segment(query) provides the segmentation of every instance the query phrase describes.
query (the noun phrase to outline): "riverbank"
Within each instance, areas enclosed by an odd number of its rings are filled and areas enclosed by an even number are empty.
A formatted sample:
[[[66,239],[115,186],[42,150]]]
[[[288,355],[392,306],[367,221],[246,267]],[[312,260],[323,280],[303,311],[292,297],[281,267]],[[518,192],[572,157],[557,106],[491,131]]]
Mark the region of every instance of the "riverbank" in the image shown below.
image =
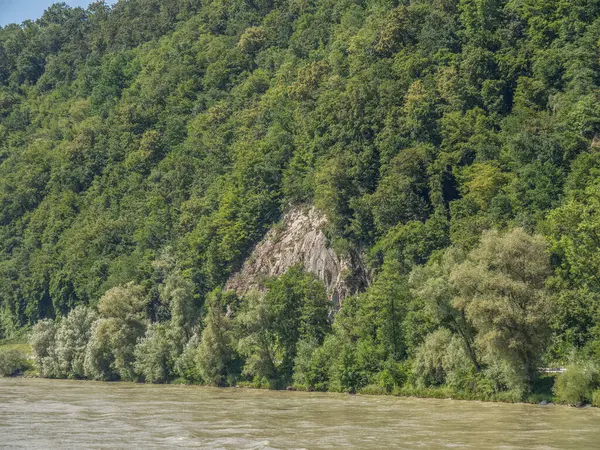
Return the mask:
[[[408,385],[394,388],[389,392],[379,386],[370,385],[358,390],[357,395],[380,396],[400,397],[409,398],[448,399],[460,401],[473,401],[493,403],[530,404],[537,404],[548,405],[552,404],[561,405],[557,398],[552,394],[552,387],[554,383],[555,375],[546,375],[541,377],[535,387],[533,392],[524,398],[518,396],[511,392],[506,392],[485,394],[481,394],[461,391],[457,391],[447,386],[433,387],[420,387]],[[293,390],[306,391],[301,387],[293,386]]]
[[[424,387],[404,386],[394,390],[389,393],[373,390],[368,387],[359,391],[360,395],[387,395],[399,397],[445,399],[464,401],[475,401],[484,402],[521,404],[541,404],[545,405],[554,404],[560,404],[551,391],[545,392],[533,393],[524,398],[522,398],[510,392],[503,392],[484,395],[473,393],[456,391],[447,387]]]
[[[446,387],[437,387],[421,388],[410,386],[406,386],[387,392],[380,389],[369,387],[364,388],[355,393],[346,393],[331,391],[314,391],[295,386],[284,389],[272,389],[254,386],[249,383],[242,383],[227,387],[216,387],[217,389],[238,389],[277,392],[289,391],[304,392],[315,392],[325,394],[342,394],[371,397],[375,396],[422,399],[430,399],[464,401],[492,403],[519,404],[570,406],[561,404],[551,392],[541,393],[533,393],[525,398],[519,398],[509,393],[499,393],[485,396],[466,392],[459,392]],[[215,387],[198,383],[191,383],[180,380],[174,380],[164,385],[199,387]],[[40,376],[33,368],[22,373],[12,376],[26,378],[47,379]],[[140,382],[117,381],[101,382],[102,383],[125,383],[144,384],[158,386],[155,384]],[[98,383],[98,381],[83,379],[77,381]],[[53,379],[57,381],[75,381],[67,379]],[[577,406],[596,406],[587,404]]]
[[[358,390],[358,395],[440,399],[448,399],[464,401],[471,401],[520,404],[560,404],[552,390],[557,374],[543,374],[534,387],[533,392],[524,398],[511,392],[489,393],[485,394],[462,391],[458,391],[446,386],[434,387],[420,387],[408,385],[387,390],[379,386],[370,385]],[[0,374],[33,378],[40,378],[31,361],[31,346],[25,341],[17,339],[9,341],[0,341]],[[248,389],[273,390],[266,387],[257,386],[249,382],[241,382],[233,387]],[[201,384],[190,383],[182,379],[170,380],[169,384],[181,384],[197,386],[205,386]],[[292,385],[287,390],[304,391],[310,391],[302,386]],[[13,355],[10,359],[1,355]],[[24,367],[17,367],[20,363]]]

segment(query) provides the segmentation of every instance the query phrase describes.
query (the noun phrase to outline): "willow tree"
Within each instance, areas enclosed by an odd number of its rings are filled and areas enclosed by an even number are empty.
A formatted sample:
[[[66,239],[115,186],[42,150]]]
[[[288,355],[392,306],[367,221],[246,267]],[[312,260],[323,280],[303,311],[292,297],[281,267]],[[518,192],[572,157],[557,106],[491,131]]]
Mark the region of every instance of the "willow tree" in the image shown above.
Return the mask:
[[[472,323],[467,316],[463,305],[456,304],[455,300],[457,293],[456,286],[449,281],[453,271],[465,258],[465,252],[455,247],[451,247],[444,252],[436,254],[427,265],[414,269],[411,274],[410,281],[413,287],[413,295],[422,301],[428,314],[432,316],[435,322],[442,327],[447,328],[460,337],[466,352],[476,371],[481,371],[481,365],[475,347],[475,337],[476,331]]]
[[[477,331],[475,342],[484,362],[490,366],[500,365],[499,369],[504,373],[504,381],[509,387],[523,392],[529,390],[536,377],[537,368],[546,345],[550,330],[550,322],[552,314],[552,301],[545,284],[551,270],[547,244],[541,236],[527,234],[523,229],[517,228],[504,234],[494,231],[484,232],[479,245],[468,254],[466,260],[452,269],[449,280],[455,291],[454,305],[465,312],[465,316]]]
[[[148,324],[146,309],[147,303],[142,287],[133,283],[109,289],[100,300],[98,306],[99,319],[93,325],[89,342],[87,346],[85,360],[85,375],[90,378],[101,380],[119,379],[128,380],[135,379],[134,362],[134,350],[138,340],[144,335]]]

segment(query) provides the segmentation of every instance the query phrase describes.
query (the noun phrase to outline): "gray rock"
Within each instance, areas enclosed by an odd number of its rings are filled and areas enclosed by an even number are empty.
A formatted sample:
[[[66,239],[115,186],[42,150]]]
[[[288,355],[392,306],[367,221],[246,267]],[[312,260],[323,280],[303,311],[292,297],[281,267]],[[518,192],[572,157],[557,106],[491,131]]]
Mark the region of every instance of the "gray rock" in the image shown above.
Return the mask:
[[[352,255],[348,257],[341,257],[329,246],[323,230],[326,224],[326,218],[316,208],[312,207],[306,210],[294,209],[284,215],[281,223],[273,227],[256,247],[239,272],[233,275],[226,284],[225,290],[234,290],[241,296],[252,290],[264,290],[264,282],[267,278],[280,276],[296,264],[300,264],[305,271],[313,274],[324,283],[329,297],[333,304],[339,308],[343,298],[364,289],[369,284],[369,277],[359,255]]]

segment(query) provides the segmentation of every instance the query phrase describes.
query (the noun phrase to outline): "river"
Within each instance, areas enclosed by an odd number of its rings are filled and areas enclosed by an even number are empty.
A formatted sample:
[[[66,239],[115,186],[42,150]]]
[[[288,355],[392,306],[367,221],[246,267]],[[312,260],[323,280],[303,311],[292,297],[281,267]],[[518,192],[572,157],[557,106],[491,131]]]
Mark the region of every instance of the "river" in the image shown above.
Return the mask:
[[[177,447],[255,449],[280,448],[329,448],[352,447],[364,449],[401,448],[412,449],[461,448],[484,449],[595,449],[600,448],[600,409],[579,409],[556,406],[517,405],[426,399],[416,399],[240,389],[222,389],[190,386],[154,385],[14,378],[0,378],[0,448],[173,448]]]

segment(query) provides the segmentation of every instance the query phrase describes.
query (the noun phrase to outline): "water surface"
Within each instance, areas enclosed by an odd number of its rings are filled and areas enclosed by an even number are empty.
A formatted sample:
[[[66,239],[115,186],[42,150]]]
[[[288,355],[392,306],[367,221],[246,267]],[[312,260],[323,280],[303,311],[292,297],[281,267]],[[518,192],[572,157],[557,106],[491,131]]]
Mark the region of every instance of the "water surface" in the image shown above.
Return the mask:
[[[178,448],[328,448],[353,447],[364,449],[396,448],[539,449],[600,449],[600,409],[579,409],[555,406],[518,405],[440,400],[235,389],[217,389],[193,386],[175,386],[11,378],[0,378],[0,447],[7,448]]]

